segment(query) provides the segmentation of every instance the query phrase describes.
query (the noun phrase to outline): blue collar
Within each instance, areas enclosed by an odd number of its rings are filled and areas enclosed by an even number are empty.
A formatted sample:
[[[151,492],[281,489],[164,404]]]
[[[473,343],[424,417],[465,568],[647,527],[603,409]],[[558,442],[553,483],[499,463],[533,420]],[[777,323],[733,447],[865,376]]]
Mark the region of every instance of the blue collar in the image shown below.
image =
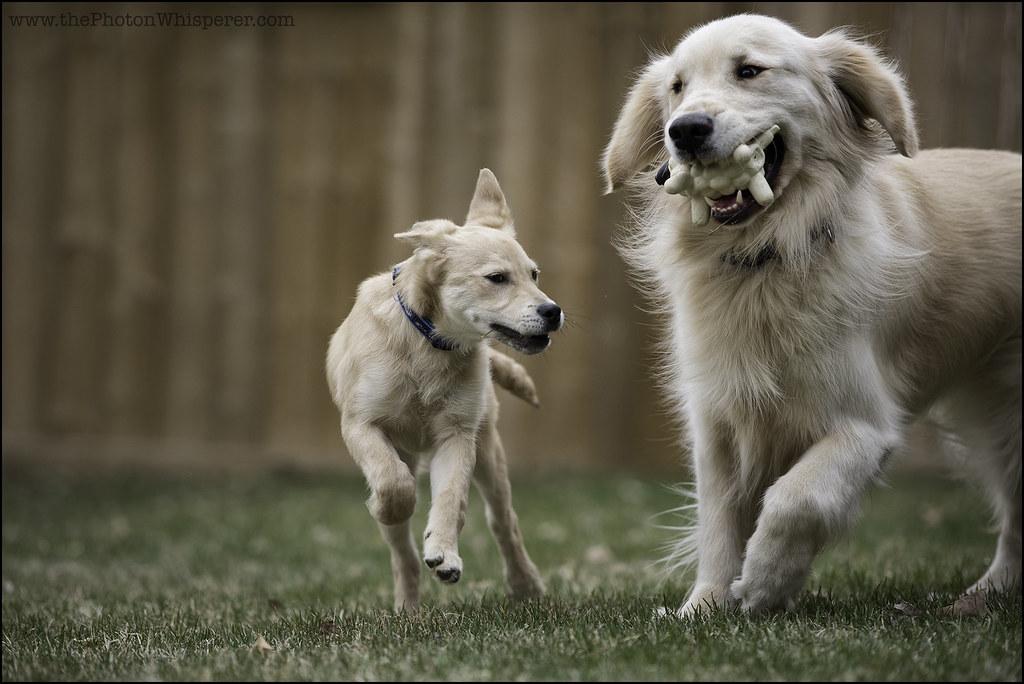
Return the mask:
[[[405,303],[397,289],[395,289],[395,298],[406,317],[421,335],[426,338],[435,349],[446,351],[452,351],[457,349],[457,344],[438,335],[435,327],[431,320],[416,313]],[[401,269],[401,265],[396,265],[393,269],[392,280],[394,284]]]

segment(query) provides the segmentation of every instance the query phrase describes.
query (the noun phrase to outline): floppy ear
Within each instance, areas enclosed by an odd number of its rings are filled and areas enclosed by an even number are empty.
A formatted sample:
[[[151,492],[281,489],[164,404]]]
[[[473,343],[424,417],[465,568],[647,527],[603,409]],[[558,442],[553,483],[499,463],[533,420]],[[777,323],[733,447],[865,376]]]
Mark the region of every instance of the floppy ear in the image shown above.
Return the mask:
[[[465,221],[465,225],[479,225],[503,230],[514,233],[511,211],[495,176],[488,168],[482,168],[479,173],[475,191]]]
[[[415,248],[413,256],[397,277],[407,304],[420,315],[431,319],[438,312],[440,304],[438,286],[443,281],[446,267],[444,249],[446,240],[458,230],[458,226],[449,220],[441,219],[434,219],[416,223],[408,231],[393,235],[397,239],[412,243]]]
[[[434,219],[415,223],[408,231],[394,234],[394,238],[403,241],[412,243],[415,248],[426,247],[437,249],[441,248],[446,238],[451,235],[457,230],[458,226],[447,219]]]
[[[884,128],[901,154],[908,157],[913,156],[918,150],[918,138],[912,104],[903,79],[895,68],[885,62],[875,48],[850,38],[843,31],[830,31],[816,39],[821,54],[826,63],[829,76],[849,102],[860,124],[866,119],[874,119]]]
[[[602,162],[606,195],[619,188],[622,184],[654,160],[662,142],[660,134],[664,116],[661,104],[663,72],[668,60],[668,56],[655,59],[647,65],[631,89],[614,127],[611,139],[603,154]]]

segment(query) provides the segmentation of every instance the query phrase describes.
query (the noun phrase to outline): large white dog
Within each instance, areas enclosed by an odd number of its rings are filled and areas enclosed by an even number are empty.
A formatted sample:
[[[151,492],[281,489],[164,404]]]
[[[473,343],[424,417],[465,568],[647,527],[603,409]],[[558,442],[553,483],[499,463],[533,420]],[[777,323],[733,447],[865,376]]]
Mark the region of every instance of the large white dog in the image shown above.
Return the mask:
[[[1021,155],[1006,152],[946,149],[920,152],[910,99],[901,77],[874,49],[835,31],[812,39],[773,18],[745,15],[715,21],[690,32],[669,55],[654,57],[627,97],[603,160],[609,192],[628,183],[639,195],[641,205],[624,253],[661,299],[670,324],[669,385],[692,442],[697,522],[692,534],[679,541],[675,561],[696,560],[697,580],[679,615],[735,603],[754,611],[787,606],[803,586],[818,550],[853,521],[860,500],[914,420],[925,419],[941,429],[949,447],[981,478],[997,514],[1001,531],[992,565],[968,591],[1019,587],[1021,572]],[[780,127],[765,152],[763,174],[773,192],[761,203],[743,183],[688,197],[663,193],[652,169],[670,159],[674,168],[717,168],[775,126]]]

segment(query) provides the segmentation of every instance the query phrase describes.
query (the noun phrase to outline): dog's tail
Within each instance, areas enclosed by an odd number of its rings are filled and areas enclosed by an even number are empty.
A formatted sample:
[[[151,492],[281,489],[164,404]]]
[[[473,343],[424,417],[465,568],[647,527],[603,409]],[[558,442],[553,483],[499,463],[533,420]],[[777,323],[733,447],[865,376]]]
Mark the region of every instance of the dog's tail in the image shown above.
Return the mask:
[[[499,385],[521,399],[535,407],[539,407],[539,400],[534,383],[524,367],[509,357],[489,347],[489,353],[491,374],[494,381]]]

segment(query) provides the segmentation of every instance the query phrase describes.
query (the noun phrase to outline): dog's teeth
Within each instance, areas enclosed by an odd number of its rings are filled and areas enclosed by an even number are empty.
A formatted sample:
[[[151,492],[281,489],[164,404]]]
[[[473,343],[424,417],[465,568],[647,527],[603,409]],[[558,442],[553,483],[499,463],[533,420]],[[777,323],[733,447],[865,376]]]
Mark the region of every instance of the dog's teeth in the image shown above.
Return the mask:
[[[734,202],[738,205],[742,203],[742,190],[737,190],[736,197],[736,202]]]

